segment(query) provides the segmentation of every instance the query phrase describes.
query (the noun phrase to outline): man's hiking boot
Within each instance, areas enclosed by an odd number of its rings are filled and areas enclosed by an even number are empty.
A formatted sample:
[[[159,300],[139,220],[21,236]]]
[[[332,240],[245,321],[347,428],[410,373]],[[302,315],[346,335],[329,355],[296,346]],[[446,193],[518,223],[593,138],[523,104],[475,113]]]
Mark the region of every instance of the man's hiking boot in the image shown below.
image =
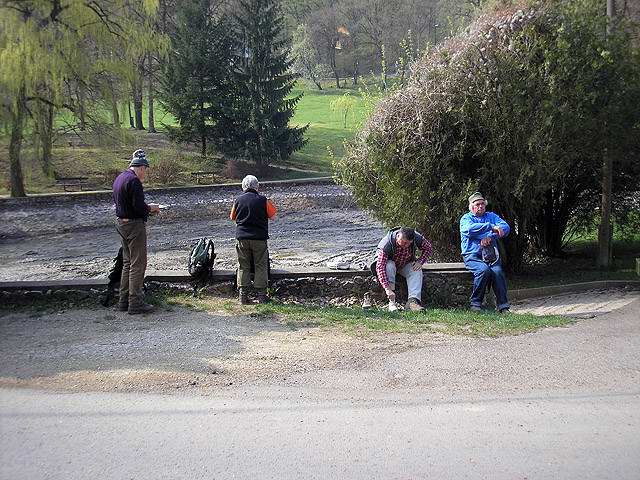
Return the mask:
[[[241,287],[238,290],[238,300],[241,305],[249,305],[250,303],[248,296],[248,293],[247,288]]]
[[[117,310],[121,312],[127,312],[128,310],[129,305],[128,302],[119,302],[117,305]]]
[[[256,292],[256,300],[258,304],[264,304],[268,303],[269,299],[267,295],[266,289],[257,289]]]
[[[405,310],[408,311],[423,311],[424,309],[420,303],[421,302],[417,299],[413,297],[409,298],[405,305]]]
[[[372,304],[370,294],[369,292],[368,292],[364,294],[362,305],[363,310],[368,310],[372,308]]]
[[[129,305],[128,312],[128,314],[132,315],[139,314],[145,314],[153,312],[156,309],[153,305],[145,303],[140,303],[142,304],[133,305]]]

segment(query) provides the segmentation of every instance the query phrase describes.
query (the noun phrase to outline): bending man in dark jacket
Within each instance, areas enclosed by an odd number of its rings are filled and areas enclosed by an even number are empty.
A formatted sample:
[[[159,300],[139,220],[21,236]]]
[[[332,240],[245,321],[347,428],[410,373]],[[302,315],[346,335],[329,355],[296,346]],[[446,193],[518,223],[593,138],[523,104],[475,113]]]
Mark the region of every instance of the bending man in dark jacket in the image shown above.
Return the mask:
[[[147,313],[153,310],[153,306],[144,302],[143,284],[147,261],[147,243],[146,222],[150,213],[159,213],[159,206],[155,204],[146,204],[142,185],[149,165],[144,150],[135,150],[129,168],[117,177],[113,185],[113,199],[116,209],[116,228],[121,238],[123,250],[123,265],[120,283],[120,292],[118,309],[133,314]]]
[[[277,211],[273,203],[264,196],[258,193],[259,185],[258,179],[252,175],[247,175],[242,182],[243,193],[235,200],[229,217],[236,222],[236,248],[238,259],[237,281],[240,304],[249,304],[248,291],[251,285],[251,266],[254,265],[254,286],[256,290],[258,303],[263,303],[267,302],[268,265],[269,257],[267,245],[268,233],[268,220],[274,217]]]

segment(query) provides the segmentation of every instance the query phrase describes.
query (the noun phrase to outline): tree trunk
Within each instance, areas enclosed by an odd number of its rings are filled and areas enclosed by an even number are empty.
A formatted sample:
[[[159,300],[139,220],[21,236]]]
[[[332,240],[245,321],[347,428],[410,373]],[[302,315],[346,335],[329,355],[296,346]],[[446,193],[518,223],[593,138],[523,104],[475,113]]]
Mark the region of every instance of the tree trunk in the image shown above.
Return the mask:
[[[378,54],[380,59],[381,69],[381,74],[382,86],[383,90],[387,91],[387,75],[386,54],[384,44],[382,44],[376,48],[378,48]]]
[[[140,78],[137,78],[133,83],[133,92],[134,114],[134,122],[136,130],[144,130],[145,128],[143,122],[143,101],[142,82]]]
[[[78,110],[80,125],[80,130],[85,132],[86,128],[86,117],[85,100],[85,96],[84,87],[80,82],[77,89],[78,105]]]
[[[11,197],[26,197],[26,192],[24,186],[24,182],[20,159],[20,154],[23,137],[24,120],[26,111],[26,100],[24,87],[22,87],[19,92],[15,111],[11,113],[11,132],[9,148],[10,178]]]
[[[127,100],[127,104],[129,120],[130,128],[135,128],[134,120],[132,115],[131,108],[131,104],[130,100]]]
[[[612,180],[613,164],[611,154],[605,148],[602,175],[601,213],[601,219],[598,231],[598,255],[597,264],[600,269],[610,269],[612,265],[612,238],[611,215],[612,193]]]
[[[336,85],[339,90],[340,87],[340,78],[337,69],[336,60],[335,47],[335,43],[331,42],[329,46],[328,52],[330,64],[334,77],[336,81]]]
[[[601,269],[606,270],[612,268],[612,232],[611,219],[613,162],[611,152],[605,148],[604,151],[604,158],[602,170],[601,191],[601,218],[598,233],[598,249],[597,266]],[[615,19],[616,13],[616,9],[615,0],[607,0],[606,6],[607,15],[610,21],[607,25],[607,35],[611,34],[611,25]]]
[[[153,66],[153,58],[150,52],[148,58],[148,133],[156,133],[154,117],[154,84],[153,79],[154,75]]]
[[[355,87],[358,83],[359,71],[359,61],[357,57],[356,57],[354,62],[353,71],[353,84]]]
[[[42,168],[45,174],[50,175],[52,174],[52,163],[53,131],[54,108],[53,105],[48,104],[43,107],[43,111],[41,116],[39,133],[42,150],[41,161]]]
[[[114,86],[113,87],[113,82],[110,82],[110,92],[111,100],[112,120],[114,127],[120,127],[121,123],[120,122],[120,117],[119,113],[117,97]]]

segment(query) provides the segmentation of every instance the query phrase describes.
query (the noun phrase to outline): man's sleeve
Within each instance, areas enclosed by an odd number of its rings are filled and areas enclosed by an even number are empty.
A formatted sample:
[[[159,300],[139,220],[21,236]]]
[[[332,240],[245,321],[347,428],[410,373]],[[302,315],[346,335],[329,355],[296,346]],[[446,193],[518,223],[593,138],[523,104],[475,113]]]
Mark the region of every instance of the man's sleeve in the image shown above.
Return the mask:
[[[386,254],[383,249],[378,249],[378,255],[376,267],[376,272],[378,280],[381,286],[385,289],[389,287],[389,282],[387,276],[386,270],[386,266],[388,259]]]
[[[486,236],[486,234],[491,232],[492,228],[490,223],[486,223],[472,222],[470,218],[466,215],[461,218],[460,223],[460,233],[469,237],[470,238],[482,238]]]
[[[507,222],[503,220],[500,216],[494,213],[492,215],[492,220],[494,223],[494,225],[502,229],[504,233],[504,236],[507,236],[510,232],[510,227]],[[494,238],[499,238],[498,234],[494,233]]]
[[[273,218],[276,215],[277,211],[276,207],[275,206],[269,198],[267,201],[267,215],[269,219]]]
[[[229,216],[231,220],[235,221],[237,216],[236,208],[236,204],[235,201],[230,212],[230,214]]]
[[[432,245],[430,241],[424,238],[423,239],[421,246],[420,244],[420,249],[422,253],[419,262],[424,265],[429,257],[432,255]]]
[[[146,220],[148,216],[150,211],[150,207],[145,203],[144,194],[142,184],[139,179],[136,179],[131,182],[132,194],[132,205],[133,211],[137,217],[142,217]]]

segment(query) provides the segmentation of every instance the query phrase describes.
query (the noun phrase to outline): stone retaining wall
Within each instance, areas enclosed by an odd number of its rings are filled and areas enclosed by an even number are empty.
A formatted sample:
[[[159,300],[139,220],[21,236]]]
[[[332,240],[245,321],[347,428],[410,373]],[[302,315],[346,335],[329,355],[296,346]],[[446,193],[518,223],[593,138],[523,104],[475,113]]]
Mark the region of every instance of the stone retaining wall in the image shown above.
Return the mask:
[[[329,305],[356,306],[361,304],[365,293],[369,293],[374,305],[383,306],[387,301],[383,290],[373,275],[357,275],[353,276],[314,276],[291,278],[282,278],[272,281],[271,286],[272,298],[287,303],[295,303],[322,306]],[[443,271],[439,272],[425,271],[424,276],[422,298],[424,305],[428,307],[466,307],[471,293],[472,277],[467,271]],[[0,303],[16,305],[26,305],[35,300],[56,301],[77,299],[90,300],[104,297],[106,289],[98,284],[84,290],[47,288],[29,291],[16,289],[0,292]],[[200,294],[228,297],[236,297],[234,282],[227,280],[208,284],[199,290]],[[154,281],[146,283],[149,291],[159,290],[163,288],[191,293],[195,287],[184,280],[170,282],[166,281]],[[397,277],[396,292],[398,302],[403,303],[407,300],[407,287],[403,277]]]
[[[339,305],[352,306],[361,304],[365,293],[369,293],[374,304],[380,306],[386,304],[387,300],[384,291],[373,276],[336,277],[328,277],[324,278],[316,277],[286,278],[273,281],[271,285],[272,298],[288,303],[299,303],[317,305]],[[424,305],[428,307],[453,307],[462,308],[468,305],[472,284],[472,277],[468,272],[455,271],[439,273],[429,272],[424,274],[422,297]],[[229,296],[235,295],[233,282],[228,281],[206,286],[201,291],[205,294]],[[407,298],[407,290],[406,283],[402,277],[398,277],[396,291],[398,302],[404,303]],[[155,288],[170,286],[164,283],[157,283]]]

